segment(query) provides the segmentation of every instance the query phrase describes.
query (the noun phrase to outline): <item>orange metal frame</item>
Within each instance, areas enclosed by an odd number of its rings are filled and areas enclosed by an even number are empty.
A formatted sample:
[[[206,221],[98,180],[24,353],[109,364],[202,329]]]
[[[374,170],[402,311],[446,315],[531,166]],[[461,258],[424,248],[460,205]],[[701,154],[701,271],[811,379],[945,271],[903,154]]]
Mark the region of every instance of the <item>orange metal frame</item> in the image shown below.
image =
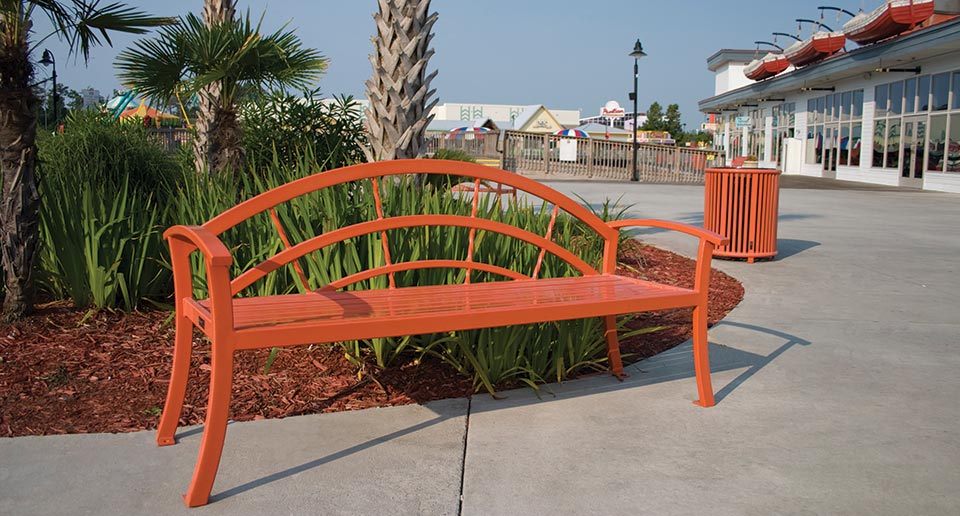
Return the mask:
[[[679,223],[659,220],[622,220],[605,223],[577,202],[538,182],[508,172],[476,164],[439,160],[397,160],[345,167],[288,183],[241,203],[200,226],[174,226],[164,233],[170,247],[175,286],[176,334],[171,379],[157,434],[158,445],[174,445],[185,394],[194,326],[207,335],[212,343],[210,394],[199,455],[185,501],[189,507],[206,505],[217,473],[227,427],[235,350],[413,334],[600,316],[605,320],[608,358],[612,374],[623,377],[616,326],[616,315],[665,308],[693,307],[694,359],[699,406],[714,406],[707,345],[707,298],[713,249],[727,240],[715,232]],[[291,262],[304,285],[308,283],[298,260],[311,252],[354,237],[379,232],[383,241],[386,264],[330,283],[311,293],[257,298],[236,298],[237,292]],[[700,239],[694,289],[682,289],[615,275],[618,236],[621,227],[644,226],[680,231]],[[370,180],[377,205],[377,219],[338,229],[295,244],[289,241],[274,207],[302,195],[339,184]],[[384,217],[377,183],[384,177],[422,173],[447,174],[474,178],[472,216],[418,215]],[[426,259],[418,262],[393,263],[388,252],[387,230],[420,226],[470,227],[467,260]],[[484,184],[498,184],[498,193],[516,189],[554,206],[546,235],[537,235],[520,228],[477,217],[477,203]],[[218,235],[262,212],[269,212],[285,249],[232,279],[229,272],[234,259]],[[477,230],[497,232],[540,247],[538,263],[528,274],[474,261],[474,238]],[[561,209],[581,221],[605,240],[602,263],[599,271],[551,239],[554,223]],[[423,287],[396,288],[392,278],[395,272],[421,268],[463,268],[467,272],[464,284]],[[543,259],[548,252],[571,265],[582,277],[537,279]],[[209,299],[194,299],[189,255],[198,251],[204,258]],[[344,287],[371,277],[389,275],[389,289],[370,291],[342,291]],[[471,271],[493,272],[508,280],[494,283],[470,283]]]

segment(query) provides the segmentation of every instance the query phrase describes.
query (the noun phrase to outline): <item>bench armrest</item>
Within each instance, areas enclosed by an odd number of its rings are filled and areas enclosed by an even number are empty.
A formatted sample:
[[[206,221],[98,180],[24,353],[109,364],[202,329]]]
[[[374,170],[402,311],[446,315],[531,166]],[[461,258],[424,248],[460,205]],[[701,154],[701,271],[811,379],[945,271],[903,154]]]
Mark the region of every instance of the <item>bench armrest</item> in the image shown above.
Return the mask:
[[[702,305],[705,310],[708,300],[708,293],[711,271],[710,266],[715,246],[728,244],[728,238],[709,230],[683,223],[654,219],[626,219],[607,222],[607,225],[614,229],[634,226],[662,228],[681,232],[699,238],[700,242],[697,257],[697,263],[694,284],[694,289],[701,298]]]
[[[654,219],[626,219],[607,222],[607,225],[614,229],[637,226],[642,227],[653,227],[678,231],[701,239],[711,243],[715,246],[723,245],[728,243],[728,238],[712,231],[699,227],[677,222]]]
[[[205,263],[207,288],[214,325],[210,329],[213,333],[231,330],[233,326],[232,299],[230,270],[233,260],[229,250],[214,233],[200,226],[186,226],[178,225],[170,228],[163,233],[169,243],[174,279],[175,301],[178,317],[183,315],[182,301],[193,298],[193,281],[190,255],[198,249],[202,255]]]
[[[168,240],[179,240],[191,244],[192,249],[199,249],[207,263],[216,267],[229,267],[232,263],[232,256],[227,248],[217,236],[208,230],[200,226],[190,226],[179,225],[168,228],[164,233],[164,237]]]

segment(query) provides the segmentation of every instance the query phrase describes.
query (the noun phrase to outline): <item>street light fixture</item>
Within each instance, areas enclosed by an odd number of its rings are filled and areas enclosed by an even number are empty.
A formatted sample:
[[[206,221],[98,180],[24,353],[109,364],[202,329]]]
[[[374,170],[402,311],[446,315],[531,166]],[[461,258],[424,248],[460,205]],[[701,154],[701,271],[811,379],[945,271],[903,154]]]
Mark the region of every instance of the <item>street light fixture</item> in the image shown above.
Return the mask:
[[[49,50],[45,49],[39,62],[41,64],[45,66],[52,66],[53,99],[53,118],[55,126],[58,122],[58,103],[57,80],[57,75],[54,55]]]
[[[631,181],[639,181],[639,177],[637,157],[637,140],[638,96],[638,59],[646,56],[643,50],[641,42],[637,39],[632,52],[628,55],[634,58],[634,85],[632,97],[633,103],[633,134],[632,141],[633,145],[632,160],[632,170]]]

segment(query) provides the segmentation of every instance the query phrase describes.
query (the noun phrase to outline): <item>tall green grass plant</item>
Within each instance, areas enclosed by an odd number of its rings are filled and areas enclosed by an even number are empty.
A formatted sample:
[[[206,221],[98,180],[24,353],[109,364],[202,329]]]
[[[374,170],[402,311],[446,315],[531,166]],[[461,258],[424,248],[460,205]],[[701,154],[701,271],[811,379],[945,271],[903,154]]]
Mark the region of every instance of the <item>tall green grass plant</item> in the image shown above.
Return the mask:
[[[145,298],[158,298],[169,292],[169,271],[162,266],[161,259],[165,248],[161,239],[169,188],[177,169],[176,162],[137,125],[115,123],[103,115],[89,112],[75,112],[68,116],[65,133],[57,135],[45,135],[39,140],[41,210],[40,285],[55,297],[69,298],[78,306],[135,308]]]

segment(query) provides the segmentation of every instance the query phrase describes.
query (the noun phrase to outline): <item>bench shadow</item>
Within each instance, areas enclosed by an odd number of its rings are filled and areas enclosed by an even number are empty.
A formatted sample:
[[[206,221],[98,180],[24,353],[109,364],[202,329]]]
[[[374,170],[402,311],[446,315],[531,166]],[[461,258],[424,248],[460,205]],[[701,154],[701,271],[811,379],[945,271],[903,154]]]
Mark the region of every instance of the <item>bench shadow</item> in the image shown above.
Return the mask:
[[[622,382],[612,381],[608,374],[604,373],[562,384],[543,385],[539,394],[523,388],[502,394],[506,399],[490,402],[481,401],[473,403],[471,412],[481,412],[550,401],[634,388],[695,377],[693,362],[692,342],[688,340],[682,344],[664,352],[631,365],[625,369],[631,375]],[[721,402],[747,380],[795,345],[808,346],[811,342],[796,336],[769,328],[729,321],[719,321],[713,328],[729,327],[755,333],[765,342],[775,339],[777,347],[767,354],[758,354],[711,342],[710,351],[711,373],[743,369],[747,369],[725,385],[714,385],[716,402]]]
[[[561,384],[542,385],[540,393],[524,388],[497,394],[504,399],[493,400],[484,395],[470,404],[466,414],[487,412],[534,404],[545,403],[600,393],[618,391],[695,377],[691,342],[688,341],[676,347],[628,367],[629,377],[623,381],[618,381],[604,373]],[[747,368],[742,373],[715,391],[715,399],[719,404],[762,369],[796,345],[808,346],[809,341],[781,331],[748,324],[729,321],[721,321],[712,328],[729,327],[759,334],[764,343],[772,338],[783,342],[770,353],[763,355],[713,343],[710,347],[712,373]],[[451,404],[440,403],[431,407],[438,417],[391,432],[344,449],[244,483],[211,495],[210,502],[222,500],[321,466],[464,415],[463,411]],[[202,426],[178,434],[178,438],[202,432]]]
[[[220,492],[211,494],[209,503],[228,498],[236,495],[309,470],[363,451],[378,445],[416,432],[462,415],[463,414],[452,410],[448,413],[439,413],[437,417],[400,430],[395,431],[350,447],[332,454],[317,458],[293,467],[259,478],[247,482]]]
[[[731,321],[721,321],[713,327],[725,326],[739,328],[762,333],[784,340],[782,345],[766,355],[749,354],[752,359],[746,370],[715,393],[715,397],[718,403],[724,399],[737,388],[762,369],[795,345],[810,346],[811,342],[791,334],[767,328]]]

